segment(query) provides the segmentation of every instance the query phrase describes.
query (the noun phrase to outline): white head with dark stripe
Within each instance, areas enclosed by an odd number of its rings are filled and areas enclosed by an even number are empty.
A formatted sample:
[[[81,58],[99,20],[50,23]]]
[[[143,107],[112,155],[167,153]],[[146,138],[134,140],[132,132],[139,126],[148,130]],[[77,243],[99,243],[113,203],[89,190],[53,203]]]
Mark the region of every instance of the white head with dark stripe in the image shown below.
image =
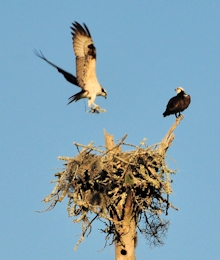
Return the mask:
[[[185,90],[181,87],[180,86],[175,89],[175,90],[177,93],[178,94],[182,92],[186,93],[185,92]]]

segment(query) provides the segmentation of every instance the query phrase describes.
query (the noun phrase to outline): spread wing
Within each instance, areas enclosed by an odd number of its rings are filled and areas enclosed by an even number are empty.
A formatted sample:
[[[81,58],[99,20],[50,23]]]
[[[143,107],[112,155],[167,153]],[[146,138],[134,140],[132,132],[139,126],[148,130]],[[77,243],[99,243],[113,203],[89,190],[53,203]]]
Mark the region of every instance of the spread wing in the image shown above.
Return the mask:
[[[88,82],[92,80],[93,81],[97,81],[96,74],[96,50],[90,33],[86,25],[84,23],[83,26],[76,22],[75,21],[72,25],[71,30],[72,28],[72,34],[73,46],[76,57],[76,73],[78,85],[83,89]]]
[[[62,74],[63,74],[63,75],[67,81],[77,86],[79,86],[77,81],[76,77],[62,69],[51,62],[45,58],[45,57],[41,51],[39,52],[38,53],[35,49],[34,52],[39,58],[40,58],[44,60],[52,66],[56,68],[58,71],[59,72]]]

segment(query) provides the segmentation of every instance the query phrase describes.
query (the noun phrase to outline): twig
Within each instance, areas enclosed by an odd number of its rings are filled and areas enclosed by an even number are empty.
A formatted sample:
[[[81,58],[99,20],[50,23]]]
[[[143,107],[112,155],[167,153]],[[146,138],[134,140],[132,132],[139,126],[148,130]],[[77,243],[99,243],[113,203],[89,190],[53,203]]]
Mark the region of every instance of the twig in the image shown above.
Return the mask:
[[[79,245],[84,239],[84,237],[89,227],[91,228],[91,225],[94,220],[99,216],[97,214],[87,225],[83,232],[82,232],[81,236],[76,245],[74,248],[74,250],[78,250],[77,249]]]
[[[122,145],[124,140],[127,138],[128,134],[126,134],[117,145],[116,145],[112,148],[110,149],[106,149],[108,150],[101,155],[103,156],[107,154],[117,148],[121,146],[119,145]]]
[[[125,160],[118,156],[114,155],[114,159],[115,158],[125,163],[126,164],[132,165],[134,166],[137,164],[129,162]]]
[[[89,149],[96,151],[103,154],[105,151],[101,150],[96,147],[92,146],[94,143],[94,142],[89,143],[91,144],[85,145],[74,142],[74,146],[75,145],[78,147],[84,147],[84,149],[79,153],[81,153]]]

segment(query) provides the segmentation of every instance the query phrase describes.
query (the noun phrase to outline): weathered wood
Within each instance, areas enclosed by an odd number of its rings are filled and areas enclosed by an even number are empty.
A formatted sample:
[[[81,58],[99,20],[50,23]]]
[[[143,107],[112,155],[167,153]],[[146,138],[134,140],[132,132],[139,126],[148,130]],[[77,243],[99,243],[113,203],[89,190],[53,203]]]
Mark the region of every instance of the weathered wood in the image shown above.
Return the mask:
[[[132,195],[130,191],[128,190],[127,198],[125,206],[121,206],[120,201],[117,206],[117,210],[122,213],[120,215],[123,215],[123,219],[119,220],[117,217],[117,215],[113,214],[113,217],[116,222],[121,221],[121,223],[115,225],[116,229],[116,231],[118,234],[118,238],[116,242],[115,243],[115,259],[118,260],[134,260],[135,258],[135,251],[136,229],[136,223],[134,217],[132,213],[133,212],[133,208],[132,203],[133,205]],[[106,130],[104,130],[104,134],[105,140],[106,150],[110,150],[114,148],[114,136],[109,134],[108,134]],[[120,150],[120,146],[118,146],[118,151],[121,151]],[[117,151],[114,151],[114,153],[117,152]],[[123,209],[124,211],[124,215],[123,213]]]
[[[135,251],[136,231],[136,224],[132,213],[133,205],[132,207],[133,202],[131,193],[128,194],[128,195],[126,204],[124,208],[124,215],[122,222],[121,220],[121,225],[116,225],[116,231],[117,231],[119,235],[120,241],[116,241],[115,246],[115,259],[118,260],[134,260],[135,258]],[[123,210],[122,208],[121,208],[117,210]],[[114,218],[117,220],[117,217]]]
[[[114,136],[109,134],[104,128],[105,145],[107,150],[110,150],[114,148]]]
[[[182,114],[181,116],[179,116],[171,127],[166,135],[162,140],[158,149],[159,154],[161,154],[163,156],[166,152],[169,147],[170,145],[171,147],[172,142],[174,139],[174,133],[173,133],[175,129],[182,119],[184,118]]]

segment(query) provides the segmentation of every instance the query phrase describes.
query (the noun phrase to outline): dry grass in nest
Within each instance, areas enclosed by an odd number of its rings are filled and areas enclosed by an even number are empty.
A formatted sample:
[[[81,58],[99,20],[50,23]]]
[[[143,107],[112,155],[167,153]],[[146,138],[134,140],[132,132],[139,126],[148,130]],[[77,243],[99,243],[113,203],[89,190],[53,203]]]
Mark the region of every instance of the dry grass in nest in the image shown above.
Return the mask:
[[[124,143],[126,136],[122,138],[118,144],[110,149],[106,149],[106,147],[95,147],[92,142],[86,146],[75,143],[79,153],[75,158],[59,157],[59,159],[65,161],[65,169],[55,174],[57,178],[55,187],[49,196],[44,199],[45,202],[50,203],[49,209],[53,209],[57,202],[61,202],[66,196],[68,199],[68,215],[74,218],[74,222],[82,222],[82,235],[76,246],[83,240],[86,233],[91,227],[92,222],[97,218],[105,222],[106,228],[102,231],[106,233],[106,240],[109,240],[109,236],[112,236],[110,244],[118,239],[116,226],[120,224],[124,217],[124,209],[127,202],[128,194],[132,199],[132,216],[140,232],[146,235],[146,237],[151,244],[162,244],[162,238],[165,234],[168,228],[169,222],[162,219],[161,215],[167,215],[169,206],[175,208],[169,201],[169,195],[172,191],[170,176],[174,171],[168,169],[165,162],[165,155],[168,148],[171,144],[174,137],[173,132],[175,128],[182,118],[178,118],[161,143],[151,146],[147,146],[144,139],[139,146]],[[95,217],[89,221],[89,212],[95,213]],[[132,150],[123,152],[120,148],[128,148]]]

